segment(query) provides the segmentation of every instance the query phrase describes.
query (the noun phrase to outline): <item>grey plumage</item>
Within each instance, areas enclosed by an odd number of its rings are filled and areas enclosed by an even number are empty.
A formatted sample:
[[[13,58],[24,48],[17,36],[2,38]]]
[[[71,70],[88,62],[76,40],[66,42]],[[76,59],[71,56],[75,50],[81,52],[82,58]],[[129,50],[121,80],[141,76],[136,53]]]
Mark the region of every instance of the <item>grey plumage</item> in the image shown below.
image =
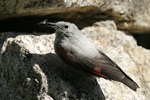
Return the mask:
[[[123,83],[133,90],[136,91],[139,87],[126,73],[115,63],[106,55],[101,51],[100,51],[95,47],[91,41],[89,41],[77,27],[77,26],[71,23],[61,21],[56,23],[52,23],[44,21],[39,23],[40,26],[51,27],[52,27],[56,30],[55,35],[56,33],[56,36],[54,44],[54,48],[57,55],[67,64],[77,69],[85,72],[90,74],[105,78],[106,79],[118,81]]]

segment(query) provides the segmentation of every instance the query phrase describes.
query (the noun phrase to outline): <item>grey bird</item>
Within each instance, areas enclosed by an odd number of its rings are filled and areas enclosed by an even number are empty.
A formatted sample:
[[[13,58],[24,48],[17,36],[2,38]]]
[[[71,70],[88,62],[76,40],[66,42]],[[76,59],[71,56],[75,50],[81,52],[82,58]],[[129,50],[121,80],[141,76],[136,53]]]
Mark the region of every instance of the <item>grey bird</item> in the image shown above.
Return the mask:
[[[105,78],[106,79],[113,80],[121,82],[133,90],[136,91],[139,87],[136,82],[133,81],[120,67],[105,54],[101,51],[97,49],[91,41],[86,38],[83,34],[78,28],[75,24],[67,22],[61,21],[54,23],[44,21],[37,24],[41,25],[39,26],[47,27],[51,27],[55,29],[56,30],[55,34],[56,36],[54,44],[54,48],[57,55],[63,61],[67,64],[74,68],[79,70],[96,76]]]

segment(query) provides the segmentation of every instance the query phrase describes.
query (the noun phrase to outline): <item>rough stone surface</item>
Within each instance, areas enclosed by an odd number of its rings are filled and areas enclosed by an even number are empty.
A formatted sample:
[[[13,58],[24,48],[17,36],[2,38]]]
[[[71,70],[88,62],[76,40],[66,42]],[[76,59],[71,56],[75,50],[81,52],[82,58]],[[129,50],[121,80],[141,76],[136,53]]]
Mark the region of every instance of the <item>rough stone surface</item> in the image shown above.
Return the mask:
[[[30,99],[39,100],[82,100],[130,100],[150,100],[150,79],[146,76],[150,76],[150,51],[138,46],[132,36],[126,36],[123,31],[118,31],[114,21],[103,21],[101,22],[96,22],[92,27],[87,27],[82,30],[87,37],[100,49],[105,53],[119,65],[130,77],[137,82],[140,87],[136,93],[121,83],[113,81],[106,80],[102,78],[97,78],[90,76],[85,77],[75,72],[58,59],[54,52],[53,45],[55,35],[49,35],[51,34],[43,35],[32,35],[24,33],[18,33],[9,32],[0,34],[0,46],[1,50],[0,57],[0,90],[0,96],[2,100],[6,99],[17,100],[32,100]]]
[[[53,48],[54,35],[43,35],[39,36],[29,35],[24,35],[26,34],[16,36],[15,33],[1,33],[1,40],[5,42],[1,44],[2,49],[1,50],[1,61],[0,65],[1,69],[1,73],[0,80],[1,84],[0,90],[2,90],[0,94],[3,99],[10,99],[14,100],[18,99],[23,100],[33,100],[31,99],[37,100],[41,100],[40,97],[44,100],[50,100],[51,96],[56,100],[72,100],[70,99],[76,100],[77,98],[85,100],[89,99],[102,100],[105,98],[99,85],[96,80],[96,78],[88,79],[89,77],[86,78],[79,74],[75,74],[72,70],[68,69],[56,56],[54,53]]]
[[[54,100],[49,96],[47,95],[48,89],[48,87],[47,78],[45,74],[41,69],[39,65],[35,59],[32,59],[32,55],[33,56],[30,51],[27,51],[30,50],[25,47],[28,45],[24,45],[27,43],[24,43],[16,37],[16,35],[12,32],[8,33],[1,33],[0,36],[0,46],[1,50],[0,59],[0,70],[0,87],[1,93],[0,91],[1,100],[36,100],[37,98],[41,98],[37,100]],[[22,42],[22,43],[19,44],[19,42]],[[29,49],[32,50],[34,51],[34,49]],[[31,41],[29,40],[28,40],[29,42]],[[36,47],[35,51],[37,49]],[[46,98],[48,99],[43,99]]]
[[[120,66],[123,70],[139,84],[140,88],[137,92],[134,92],[124,86],[124,85],[117,82],[112,82],[105,80],[101,78],[99,80],[100,85],[103,91],[105,96],[109,98],[106,99],[111,100],[145,100],[150,99],[149,91],[150,89],[149,79],[146,75],[150,75],[150,67],[149,65],[150,59],[149,57],[150,51],[143,48],[139,46],[137,46],[137,44],[133,37],[125,35],[123,32],[119,31],[116,30],[116,27],[113,21],[107,21],[105,22],[99,22],[95,23],[95,27],[88,27],[82,30],[84,32],[89,34],[86,35],[90,38],[92,37],[93,42],[95,42],[95,40],[99,41],[100,44],[94,43],[101,48],[100,49],[103,51]],[[105,87],[109,87],[109,89],[104,89],[102,88],[107,88]]]
[[[25,0],[27,1],[19,0],[1,0],[0,3],[0,20],[16,17],[31,16],[46,16],[47,14],[47,18],[52,19],[54,18],[59,19],[69,20],[69,19],[73,20],[78,19],[85,19],[87,18],[92,20],[94,17],[96,20],[107,19],[113,19],[117,25],[118,29],[126,30],[133,33],[144,33],[142,32],[149,33],[150,31],[150,4],[150,0],[143,0],[145,1],[137,0]]]

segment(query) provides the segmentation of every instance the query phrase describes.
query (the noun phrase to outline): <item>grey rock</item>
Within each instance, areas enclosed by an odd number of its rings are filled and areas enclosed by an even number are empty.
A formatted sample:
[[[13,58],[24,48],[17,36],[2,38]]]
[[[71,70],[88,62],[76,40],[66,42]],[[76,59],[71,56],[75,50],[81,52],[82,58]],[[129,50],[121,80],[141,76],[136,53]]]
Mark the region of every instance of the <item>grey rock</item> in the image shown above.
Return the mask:
[[[51,97],[47,94],[49,94],[57,100],[62,100],[79,99],[83,98],[83,100],[89,99],[102,100],[105,98],[100,87],[95,78],[92,79],[94,80],[90,80],[86,78],[79,74],[72,74],[75,72],[73,72],[56,57],[53,50],[53,45],[54,35],[44,35],[40,36],[26,35],[18,35],[17,37],[15,33],[1,33],[1,38],[5,40],[3,44],[1,44],[2,46],[1,59],[1,77],[0,82],[1,80],[1,85],[0,89],[2,90],[0,94],[4,99],[12,99],[29,100],[33,99],[36,100],[51,100]],[[36,38],[39,42],[34,43],[34,38]],[[86,88],[91,86],[92,85],[95,87],[88,88]],[[12,35],[13,37],[10,36]],[[64,70],[61,69],[63,68]]]
[[[118,29],[125,30],[132,33],[149,33],[150,31],[150,4],[150,0],[146,0],[142,1],[138,0],[124,0],[126,1],[118,0],[69,0],[25,0],[27,1],[19,0],[1,0],[0,3],[0,20],[2,20],[10,18],[28,16],[44,16],[49,15],[49,19],[53,19],[53,18],[57,19],[72,20],[79,19],[77,20],[84,19],[93,19],[98,20],[102,19],[105,20],[109,19],[113,19],[117,25]]]
[[[37,35],[37,36],[24,33],[19,33],[17,34],[12,32],[2,33],[0,35],[0,45],[1,49],[0,58],[0,67],[1,71],[0,78],[0,95],[2,100],[7,99],[16,100],[32,100],[30,99],[39,100],[75,100],[136,100],[150,100],[150,86],[149,82],[150,80],[148,76],[150,76],[150,57],[150,51],[138,46],[136,42],[132,36],[127,36],[123,31],[117,31],[114,21],[108,21],[104,22],[97,22],[92,26],[84,28],[82,31],[95,45],[105,53],[119,65],[133,80],[137,82],[140,87],[136,93],[121,83],[113,81],[106,80],[102,78],[94,77],[90,79],[79,74],[69,69],[67,65],[60,61],[55,54],[53,47],[53,44],[55,35]]]

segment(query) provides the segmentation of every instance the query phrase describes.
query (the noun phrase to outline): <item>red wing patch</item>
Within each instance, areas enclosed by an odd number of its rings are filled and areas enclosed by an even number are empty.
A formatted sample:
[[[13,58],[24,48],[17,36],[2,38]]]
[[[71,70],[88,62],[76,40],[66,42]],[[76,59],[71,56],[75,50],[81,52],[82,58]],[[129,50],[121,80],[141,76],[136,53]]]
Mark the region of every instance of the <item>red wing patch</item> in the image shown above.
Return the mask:
[[[75,66],[77,62],[76,63],[75,56],[73,56],[70,52],[66,50],[62,47],[59,47],[57,50],[59,54],[63,61],[64,61],[70,65],[71,65]]]
[[[78,59],[72,54],[67,50],[66,51],[63,47],[59,47],[57,50],[59,54],[63,61],[64,61],[70,65],[75,67],[76,68],[85,72],[91,72],[89,73],[94,74],[105,78],[108,79],[108,77],[102,74],[101,73],[101,68],[99,67],[94,67],[94,69],[93,69],[87,65],[87,64],[83,62]],[[82,64],[80,63],[82,62]]]
[[[101,68],[97,67],[95,67],[92,71],[93,73],[100,76],[108,79],[108,77],[102,74],[101,73]]]

